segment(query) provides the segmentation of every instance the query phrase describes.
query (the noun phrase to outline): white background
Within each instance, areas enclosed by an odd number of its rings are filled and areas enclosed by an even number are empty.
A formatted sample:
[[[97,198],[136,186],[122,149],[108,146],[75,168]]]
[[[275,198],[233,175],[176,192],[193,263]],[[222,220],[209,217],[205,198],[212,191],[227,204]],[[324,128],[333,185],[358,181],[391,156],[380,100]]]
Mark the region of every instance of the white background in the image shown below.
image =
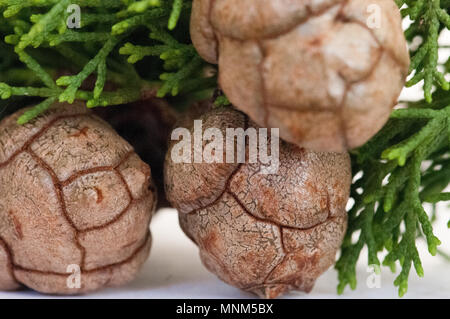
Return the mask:
[[[152,222],[151,227],[153,238],[153,244],[150,257],[138,277],[131,283],[123,287],[105,290],[84,296],[70,297],[65,298],[254,298],[253,295],[245,293],[222,282],[204,268],[199,259],[197,247],[184,235],[179,227],[176,210],[166,209],[157,213]],[[397,288],[392,285],[395,277],[388,269],[382,268],[380,288],[369,288],[366,283],[370,274],[367,268],[367,259],[365,249],[357,266],[358,288],[354,291],[350,291],[348,287],[342,296],[336,295],[337,273],[332,268],[319,278],[312,292],[308,294],[297,292],[290,293],[284,298],[398,298]],[[425,274],[425,278],[418,278],[412,267],[408,292],[404,298],[450,298],[450,262],[438,256],[434,257],[430,256],[423,241],[418,243],[419,249]],[[441,205],[438,214],[438,219],[435,225],[435,233],[442,241],[441,249],[450,254],[450,232],[445,225],[450,218],[450,209],[445,205]],[[55,298],[55,296],[45,296],[28,290],[16,292],[0,292],[0,298]],[[400,100],[411,100],[420,99],[423,95],[417,85],[415,88],[404,90]],[[450,49],[440,51],[440,61],[444,63],[450,54]],[[441,36],[441,43],[450,44],[450,33],[448,32]]]

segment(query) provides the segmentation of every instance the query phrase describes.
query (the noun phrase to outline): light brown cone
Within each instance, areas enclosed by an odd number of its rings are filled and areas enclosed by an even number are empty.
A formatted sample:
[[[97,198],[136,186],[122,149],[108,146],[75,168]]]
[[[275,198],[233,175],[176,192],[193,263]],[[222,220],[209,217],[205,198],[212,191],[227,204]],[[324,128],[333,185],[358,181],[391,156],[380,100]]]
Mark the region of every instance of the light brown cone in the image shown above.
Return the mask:
[[[172,141],[166,159],[165,176],[167,198],[179,212],[180,224],[185,233],[198,245],[203,264],[225,282],[239,288],[267,298],[274,298],[291,290],[311,291],[316,279],[335,262],[335,255],[341,244],[346,230],[347,218],[345,207],[348,199],[351,180],[350,160],[347,153],[328,153],[311,151],[280,141],[280,166],[278,172],[271,174],[260,174],[264,166],[260,161],[251,164],[248,159],[243,163],[177,163],[173,161],[172,153],[178,141]],[[256,124],[248,120],[246,116],[230,108],[221,108],[209,112],[200,117],[203,122],[203,131],[209,128],[218,128],[225,137],[227,128],[258,128]],[[192,120],[187,128],[193,133]],[[244,146],[249,151],[247,142]],[[236,144],[236,148],[243,147]]]
[[[201,56],[209,62],[218,64],[220,86],[234,106],[243,111],[261,127],[279,128],[281,137],[287,141],[306,148],[321,151],[344,151],[363,145],[383,127],[396,103],[405,82],[409,67],[409,55],[401,24],[399,9],[392,0],[263,0],[252,1],[231,0],[194,0],[191,21],[191,35],[194,45]]]
[[[90,113],[82,102],[72,105],[56,104],[43,115],[23,126],[16,124],[17,119],[26,109],[18,112],[0,122],[0,290],[11,290],[23,285],[43,293],[60,294],[78,294],[100,289],[107,286],[121,285],[133,279],[148,256],[151,240],[148,226],[155,206],[156,196],[153,190],[150,168],[134,152],[131,146],[124,140],[105,122]],[[73,265],[79,266],[81,271],[81,288],[74,288],[69,283],[73,274]]]

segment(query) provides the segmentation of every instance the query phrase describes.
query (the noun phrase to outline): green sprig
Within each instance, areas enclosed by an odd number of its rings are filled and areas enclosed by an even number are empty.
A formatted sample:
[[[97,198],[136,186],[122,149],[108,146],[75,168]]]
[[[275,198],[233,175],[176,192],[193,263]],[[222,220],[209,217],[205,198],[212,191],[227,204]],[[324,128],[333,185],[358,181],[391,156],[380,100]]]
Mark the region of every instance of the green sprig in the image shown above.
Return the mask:
[[[355,202],[349,213],[349,228],[342,249],[341,256],[336,265],[339,275],[338,293],[342,293],[347,284],[354,290],[356,286],[356,263],[363,247],[367,245],[369,253],[368,264],[379,264],[378,254],[384,250],[389,252],[382,264],[394,270],[396,262],[400,263],[402,269],[394,283],[399,289],[399,296],[406,294],[410,269],[413,264],[419,277],[424,274],[416,244],[417,234],[424,233],[430,254],[435,255],[440,242],[434,234],[430,218],[424,210],[422,202],[427,201],[434,203],[445,200],[450,200],[450,196],[443,191],[450,181],[450,174],[436,174],[435,167],[443,163],[450,154],[450,138],[449,131],[450,105],[439,109],[421,109],[413,108],[396,110],[392,115],[390,122],[370,141],[361,148],[353,152],[353,171],[356,176],[360,176],[352,185],[352,196]],[[425,161],[431,161],[432,165],[425,169],[420,168]],[[356,243],[352,241],[356,232],[360,232]],[[450,170],[450,164],[443,169]],[[402,229],[403,222],[406,227]]]
[[[408,88],[424,80],[424,87],[425,99],[428,103],[432,103],[432,93],[433,85],[439,86],[444,90],[450,90],[450,85],[443,73],[438,70],[438,66],[439,46],[438,41],[439,35],[443,28],[450,29],[450,16],[445,9],[448,9],[448,2],[439,0],[397,0],[397,4],[404,9],[401,10],[403,16],[408,16],[414,21],[411,25],[405,32],[407,39],[411,41],[416,37],[422,38],[422,44],[414,52],[411,60],[410,71],[413,75],[408,81],[406,85]]]
[[[84,80],[90,75],[98,68],[100,64],[104,63],[107,57],[113,49],[118,43],[119,39],[115,37],[111,37],[107,41],[102,48],[94,58],[86,64],[82,71],[76,75],[71,77],[65,76],[58,79],[56,83],[61,86],[68,86],[65,90],[59,97],[59,102],[66,102],[73,103],[75,99],[76,92],[80,87]]]
[[[174,0],[172,9],[171,14],[169,18],[168,25],[168,29],[171,30],[175,29],[182,11],[183,5],[183,0]]]
[[[47,109],[49,101],[56,101],[72,103],[77,99],[86,101],[88,107],[105,106],[135,101],[140,98],[140,93],[149,82],[154,86],[159,87],[158,96],[185,94],[199,95],[195,92],[211,90],[215,85],[215,78],[205,78],[200,71],[205,64],[197,55],[192,45],[170,33],[183,15],[189,16],[190,1],[164,0],[122,1],[118,0],[92,1],[78,0],[74,1],[38,0],[0,0],[0,10],[3,14],[0,20],[0,31],[5,33],[5,52],[9,52],[8,44],[14,46],[12,55],[8,55],[11,64],[17,58],[25,68],[4,71],[10,76],[3,78],[20,85],[14,86],[8,83],[0,83],[0,96],[5,99],[15,96],[32,96],[45,98],[44,102],[38,105],[21,118],[20,123],[31,119]],[[143,28],[150,29],[150,42],[154,41],[154,45],[140,46],[129,43],[119,46],[124,37],[128,37]],[[69,4],[77,4],[83,8],[81,14],[81,29],[68,29],[66,25],[68,14],[67,9]],[[151,72],[149,76],[137,72],[131,64],[146,62],[150,59],[163,61],[163,68],[159,73]],[[55,75],[62,71],[60,65],[65,64],[77,72],[54,79]],[[114,92],[105,92],[106,83],[114,83],[119,88]],[[127,62],[120,59],[116,53],[129,56]],[[85,90],[86,81],[94,83],[89,90]],[[39,85],[39,81],[44,87],[29,87],[30,83]],[[52,49],[53,60],[47,58]]]
[[[51,107],[52,104],[56,102],[56,97],[50,97],[45,100],[24,113],[24,114],[19,117],[17,123],[21,125],[25,124],[35,118],[40,114],[41,114]]]

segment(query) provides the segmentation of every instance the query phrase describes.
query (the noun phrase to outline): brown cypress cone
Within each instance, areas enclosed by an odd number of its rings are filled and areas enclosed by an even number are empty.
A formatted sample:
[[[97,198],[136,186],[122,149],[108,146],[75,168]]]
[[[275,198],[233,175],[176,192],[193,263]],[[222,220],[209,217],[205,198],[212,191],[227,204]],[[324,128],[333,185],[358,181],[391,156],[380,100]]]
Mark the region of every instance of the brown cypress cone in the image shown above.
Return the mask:
[[[0,290],[11,290],[23,285],[42,293],[61,294],[80,294],[111,286],[123,285],[134,278],[147,258],[150,250],[151,238],[148,227],[156,204],[156,195],[153,190],[150,167],[142,161],[129,144],[123,139],[105,122],[90,112],[84,103],[76,102],[72,105],[57,103],[48,111],[25,125],[18,125],[17,120],[28,108],[19,111],[0,121]]]
[[[194,0],[190,25],[192,41],[201,56],[209,62],[219,64],[219,80],[221,87],[231,102],[262,127],[279,128],[281,137],[285,140],[300,146],[320,151],[345,151],[362,145],[381,129],[388,119],[403,87],[409,70],[409,56],[406,42],[401,25],[401,18],[397,5],[391,0],[268,0],[251,1],[235,0]]]
[[[172,140],[167,154],[165,166],[166,197],[178,211],[182,229],[198,246],[203,264],[225,282],[239,288],[267,298],[274,298],[291,290],[311,291],[316,279],[335,262],[335,255],[341,244],[346,230],[347,218],[345,207],[348,199],[351,180],[350,160],[347,153],[329,153],[310,151],[280,140],[279,157],[279,171],[273,174],[260,174],[264,166],[260,161],[250,164],[248,156],[244,163],[193,163],[193,156],[190,163],[176,163],[171,156],[177,142]],[[243,114],[230,108],[218,108],[199,116],[203,124],[203,132],[209,128],[218,128],[225,137],[227,128],[259,128]],[[193,134],[193,121],[184,120],[187,129]],[[245,144],[248,153],[248,140]]]
[[[163,175],[164,165],[164,161],[168,146],[168,142],[171,131],[176,122],[178,115],[169,104],[165,100],[152,97],[148,97],[136,102],[124,105],[112,106],[104,108],[99,107],[94,109],[95,114],[99,116],[109,123],[118,133],[122,137],[130,143],[142,159],[152,167],[152,173],[154,181],[158,191],[158,208],[170,206],[165,196]]]

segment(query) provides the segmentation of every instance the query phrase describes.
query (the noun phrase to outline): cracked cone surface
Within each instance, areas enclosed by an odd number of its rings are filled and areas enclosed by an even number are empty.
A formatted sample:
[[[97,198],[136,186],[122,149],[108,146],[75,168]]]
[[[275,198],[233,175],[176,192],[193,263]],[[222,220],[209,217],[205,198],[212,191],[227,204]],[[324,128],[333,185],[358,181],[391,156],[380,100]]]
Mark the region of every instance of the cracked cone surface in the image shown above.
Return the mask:
[[[274,0],[243,1],[239,0],[194,0],[191,21],[191,35],[193,43],[201,56],[209,62],[219,64],[219,84],[235,107],[246,113],[261,127],[279,128],[281,137],[288,142],[313,150],[342,152],[362,145],[380,130],[386,122],[405,83],[409,65],[409,56],[401,25],[401,18],[398,9],[393,0]]]
[[[150,168],[140,160],[131,147],[106,123],[90,113],[82,102],[72,105],[55,105],[43,115],[23,126],[16,124],[17,119],[26,109],[22,110],[3,120],[0,125],[0,209],[0,289],[9,290],[23,285],[43,293],[62,294],[77,294],[95,290],[108,286],[120,285],[132,280],[148,256],[151,240],[148,227],[156,200],[152,185]],[[73,264],[81,268],[81,288],[69,288],[68,281],[72,273],[68,270]]]
[[[175,163],[170,156],[176,144],[173,140],[166,159],[165,173],[166,191],[169,200],[179,211],[180,224],[185,233],[198,245],[202,261],[206,267],[224,281],[234,286],[267,298],[274,298],[293,289],[309,292],[320,275],[334,263],[336,253],[340,246],[346,230],[347,218],[345,207],[348,199],[351,180],[350,158],[347,153],[327,153],[311,151],[280,141],[280,167],[276,174],[260,174],[263,164],[259,161],[251,164],[247,159],[245,163]],[[251,121],[243,114],[230,108],[221,108],[209,112],[200,117],[203,122],[203,130],[213,127],[219,129],[225,137],[227,128],[257,128],[256,124]],[[248,155],[248,145],[239,145],[236,141],[236,148],[245,147]]]

